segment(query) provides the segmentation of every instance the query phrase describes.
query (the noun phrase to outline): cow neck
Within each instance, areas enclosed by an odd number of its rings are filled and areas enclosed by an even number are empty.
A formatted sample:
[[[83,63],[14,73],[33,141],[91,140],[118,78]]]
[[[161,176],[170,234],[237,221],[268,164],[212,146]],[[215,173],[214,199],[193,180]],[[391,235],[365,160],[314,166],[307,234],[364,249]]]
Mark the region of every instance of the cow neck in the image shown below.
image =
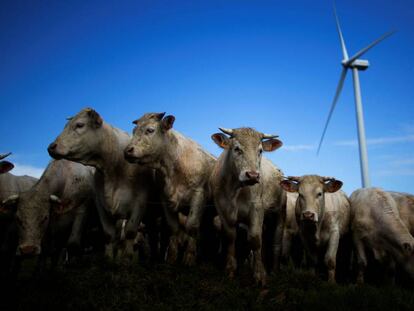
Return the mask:
[[[104,123],[103,125],[102,142],[100,145],[99,155],[97,158],[97,168],[101,170],[105,176],[110,177],[121,177],[124,170],[124,168],[127,163],[124,158],[124,149],[126,146],[126,142],[124,145],[119,134],[116,129],[109,125]]]
[[[174,131],[171,130],[166,133],[164,147],[155,166],[156,169],[163,175],[165,179],[171,179],[175,173],[177,166],[177,161],[179,161],[180,156],[180,152],[177,138],[175,135]]]

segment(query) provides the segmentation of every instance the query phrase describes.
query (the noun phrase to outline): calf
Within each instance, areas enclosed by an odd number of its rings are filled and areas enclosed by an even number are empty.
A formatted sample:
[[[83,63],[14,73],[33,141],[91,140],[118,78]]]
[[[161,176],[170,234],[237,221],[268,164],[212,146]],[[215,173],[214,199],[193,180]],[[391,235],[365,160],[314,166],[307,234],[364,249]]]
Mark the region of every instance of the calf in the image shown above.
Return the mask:
[[[172,233],[170,238],[167,256],[167,260],[171,263],[176,262],[179,243],[184,232],[181,227],[190,235],[186,237],[187,245],[183,260],[186,265],[194,265],[196,258],[196,240],[198,236],[202,216],[210,197],[208,186],[208,180],[216,159],[195,142],[172,129],[175,120],[175,116],[165,116],[165,113],[147,113],[137,120],[133,122],[136,126],[133,131],[133,138],[125,149],[125,158],[131,163],[137,163],[156,170],[160,177],[159,181],[162,185],[162,199],[165,216]]]
[[[96,111],[90,108],[85,108],[74,117],[70,118],[63,131],[48,148],[49,154],[56,159],[66,159],[95,167],[97,171],[95,183],[97,197],[96,202],[101,223],[107,240],[106,253],[109,257],[113,257],[115,245],[121,246],[131,255],[133,242],[138,232],[139,226],[144,217],[151,192],[155,190],[154,179],[154,171],[143,166],[128,163],[124,158],[124,150],[131,139],[127,133],[106,123]],[[127,237],[126,246],[122,242],[121,237]],[[117,223],[121,231],[117,234],[116,227]]]
[[[235,243],[238,224],[243,222],[248,228],[248,238],[253,254],[253,261],[254,279],[258,284],[265,285],[266,281],[266,273],[262,259],[262,229],[265,213],[272,217],[277,218],[276,225],[272,230],[274,231],[275,241],[274,251],[275,259],[277,266],[281,249],[281,245],[286,209],[286,194],[279,184],[283,174],[268,160],[262,157],[262,152],[275,150],[283,144],[273,135],[267,135],[250,128],[227,129],[219,128],[223,133],[212,134],[213,141],[224,150],[215,165],[211,176],[210,183],[221,224],[228,242],[226,264],[226,269],[229,277],[233,277],[237,268]]]
[[[300,177],[289,177],[281,182],[281,185],[286,191],[299,193],[296,201],[295,214],[301,238],[311,265],[316,266],[319,253],[326,248],[324,256],[324,262],[328,270],[328,282],[335,282],[335,276],[338,246],[340,239],[349,231],[350,207],[348,200],[344,192],[338,191],[342,186],[342,182],[333,178],[322,177],[315,175],[307,175]]]
[[[10,197],[3,201],[3,207],[11,212],[15,210],[15,217],[17,224],[19,236],[19,240],[17,253],[24,256],[37,255],[52,255],[52,261],[55,266],[62,247],[79,250],[81,246],[81,236],[89,208],[93,205],[94,197],[94,177],[95,169],[73,162],[65,160],[58,160],[50,163],[38,182],[28,191]]]
[[[390,193],[378,188],[363,188],[353,192],[350,198],[351,206],[351,225],[358,266],[357,283],[363,283],[368,262],[367,251],[372,252],[376,260],[387,265],[391,265],[391,267],[397,263],[408,273],[411,278],[414,278],[414,239],[409,230],[400,216],[397,202]]]

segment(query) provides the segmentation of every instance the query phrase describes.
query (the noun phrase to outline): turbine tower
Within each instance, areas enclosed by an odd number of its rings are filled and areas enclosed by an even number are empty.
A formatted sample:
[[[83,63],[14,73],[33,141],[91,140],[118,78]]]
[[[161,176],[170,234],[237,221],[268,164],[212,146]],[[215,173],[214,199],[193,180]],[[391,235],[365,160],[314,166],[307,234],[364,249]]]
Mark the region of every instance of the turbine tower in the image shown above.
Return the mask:
[[[370,187],[370,182],[368,168],[368,160],[364,122],[359,77],[359,70],[365,71],[369,66],[369,62],[366,60],[358,59],[364,54],[373,47],[388,37],[392,35],[395,31],[388,32],[361,50],[351,57],[349,57],[337,15],[335,5],[334,6],[334,14],[335,16],[337,29],[342,49],[343,59],[341,63],[342,67],[342,70],[340,78],[336,91],[318,147],[317,154],[319,154],[326,131],[334,110],[343,87],[348,69],[352,70],[353,77],[354,91],[356,111],[359,147],[360,162],[362,182],[362,187]]]

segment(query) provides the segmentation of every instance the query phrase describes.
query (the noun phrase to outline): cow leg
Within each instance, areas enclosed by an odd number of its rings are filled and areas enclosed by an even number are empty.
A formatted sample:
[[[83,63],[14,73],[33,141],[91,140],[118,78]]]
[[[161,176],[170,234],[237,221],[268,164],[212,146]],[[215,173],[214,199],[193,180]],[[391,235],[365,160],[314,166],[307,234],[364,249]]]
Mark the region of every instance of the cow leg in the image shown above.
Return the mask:
[[[328,270],[328,282],[333,283],[335,283],[336,258],[339,242],[340,235],[338,230],[335,230],[331,232],[331,233],[327,249],[325,256],[325,264]]]
[[[302,232],[301,234],[301,240],[305,250],[306,266],[308,270],[309,270],[311,274],[316,275],[316,268],[318,260],[317,248],[311,246],[309,241],[308,241],[304,238]]]
[[[283,234],[282,251],[282,258],[284,263],[288,263],[290,256],[292,244],[293,235],[292,234],[289,230],[285,229]]]
[[[197,250],[197,240],[193,237],[189,235],[187,235],[188,242],[187,245],[186,250],[184,254],[183,261],[184,265],[189,266],[194,266],[196,262],[197,256],[196,258]]]
[[[262,236],[263,216],[263,211],[261,206],[254,206],[250,215],[249,234],[249,241],[253,252],[254,266],[254,278],[259,286],[265,286],[267,277],[262,258]]]
[[[75,218],[72,227],[68,242],[69,253],[71,253],[71,255],[75,252],[79,252],[81,249],[81,240],[84,228],[89,212],[89,205],[84,203],[77,208]]]
[[[167,251],[167,262],[171,264],[172,264],[176,263],[178,255],[179,239],[179,235],[180,231],[179,226],[178,214],[173,211],[170,207],[165,204],[164,207],[164,211],[166,220],[170,228],[171,232],[171,234]]]
[[[357,267],[358,272],[357,276],[357,280],[356,280],[358,284],[363,284],[364,282],[364,273],[367,266],[367,259],[364,246],[363,241],[357,237],[355,233],[353,235],[353,239],[355,247],[355,252],[357,257],[357,261],[358,269]]]
[[[194,192],[190,205],[190,209],[186,224],[186,231],[191,235],[196,237],[199,231],[200,224],[203,213],[205,209],[205,196],[204,191],[203,189],[199,189]]]
[[[274,255],[273,262],[273,267],[275,271],[279,271],[280,267],[280,259],[282,254],[282,250],[284,238],[284,231],[285,224],[284,217],[281,217],[281,215],[277,215],[275,233],[274,231],[274,236],[273,257]],[[287,259],[290,249],[290,243],[292,238],[290,235],[289,243],[287,251]]]
[[[236,249],[235,245],[236,239],[236,227],[232,226],[232,227],[228,226],[222,219],[222,222],[225,234],[227,238],[228,245],[227,246],[226,268],[227,275],[228,273],[229,278],[234,278],[237,267],[236,254]]]
[[[197,256],[197,238],[198,238],[201,219],[205,209],[205,197],[203,189],[197,189],[192,197],[191,204],[189,214],[185,225],[188,235],[188,242],[183,261],[185,265],[189,266],[193,266],[195,264]]]
[[[114,256],[114,244],[116,237],[116,232],[115,227],[110,216],[106,210],[103,195],[103,190],[97,190],[97,193],[95,202],[99,218],[106,241],[105,244],[105,256],[112,259]]]
[[[126,225],[126,239],[134,239],[138,233],[139,227],[143,219],[146,209],[146,204],[147,198],[145,194],[141,194],[137,200],[137,202],[133,209],[130,217]]]

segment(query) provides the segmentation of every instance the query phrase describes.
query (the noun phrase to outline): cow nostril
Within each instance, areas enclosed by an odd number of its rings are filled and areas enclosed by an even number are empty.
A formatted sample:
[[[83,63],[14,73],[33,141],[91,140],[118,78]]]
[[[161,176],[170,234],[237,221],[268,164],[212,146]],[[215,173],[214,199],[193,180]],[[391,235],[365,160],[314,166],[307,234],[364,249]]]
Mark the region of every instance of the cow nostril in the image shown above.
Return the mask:
[[[310,212],[306,211],[308,212],[304,212],[303,214],[303,218],[309,220],[314,220],[315,216],[314,213]]]
[[[56,149],[57,145],[56,143],[51,143],[48,148],[50,150],[52,150]]]
[[[134,147],[127,147],[125,150],[124,155],[125,153],[125,157],[129,157],[133,156],[134,151]]]
[[[246,174],[246,176],[250,179],[254,180],[258,180],[260,176],[261,175],[257,172],[253,171],[247,171]]]

